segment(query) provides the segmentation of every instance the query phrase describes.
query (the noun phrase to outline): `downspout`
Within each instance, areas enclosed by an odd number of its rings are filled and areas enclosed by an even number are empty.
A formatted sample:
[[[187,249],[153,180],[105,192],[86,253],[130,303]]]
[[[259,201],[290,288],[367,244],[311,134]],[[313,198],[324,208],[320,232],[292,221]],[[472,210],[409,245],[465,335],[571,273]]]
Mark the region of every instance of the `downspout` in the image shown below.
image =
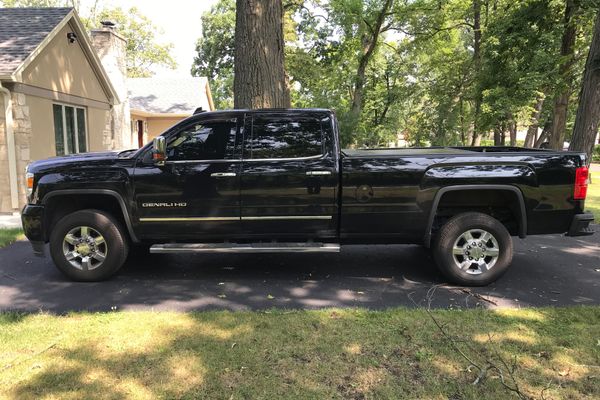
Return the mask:
[[[18,195],[17,166],[16,157],[16,150],[13,126],[12,103],[11,92],[6,88],[2,86],[2,82],[0,82],[0,92],[2,92],[4,99],[5,127],[9,168],[9,181],[11,197],[11,204],[13,211],[18,210],[19,206]]]

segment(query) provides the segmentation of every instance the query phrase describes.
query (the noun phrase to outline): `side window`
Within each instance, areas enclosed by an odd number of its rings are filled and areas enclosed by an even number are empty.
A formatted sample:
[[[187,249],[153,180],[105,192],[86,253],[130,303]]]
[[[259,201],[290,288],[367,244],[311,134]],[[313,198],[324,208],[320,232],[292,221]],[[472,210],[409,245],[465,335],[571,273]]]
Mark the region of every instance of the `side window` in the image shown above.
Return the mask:
[[[87,141],[86,124],[85,109],[80,107],[71,106],[60,104],[53,104],[53,111],[56,149],[56,155],[61,156],[67,154],[82,153],[87,151]]]
[[[316,156],[323,154],[321,123],[317,118],[283,118],[275,116],[257,116],[253,118],[251,136],[246,138],[244,146],[244,159],[263,159],[294,158]]]
[[[199,122],[185,128],[173,137],[167,147],[167,156],[169,161],[202,160],[209,160],[232,159],[234,155],[237,125],[236,119],[212,121],[205,121]]]

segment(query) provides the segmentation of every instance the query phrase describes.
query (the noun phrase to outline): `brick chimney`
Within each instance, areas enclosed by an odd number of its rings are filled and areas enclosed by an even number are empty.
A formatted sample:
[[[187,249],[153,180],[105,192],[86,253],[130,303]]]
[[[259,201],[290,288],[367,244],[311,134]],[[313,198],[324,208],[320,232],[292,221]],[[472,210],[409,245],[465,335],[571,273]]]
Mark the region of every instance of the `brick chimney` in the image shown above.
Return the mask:
[[[111,113],[112,142],[111,147],[117,149],[126,149],[138,147],[132,143],[132,139],[127,84],[126,53],[127,41],[117,31],[115,24],[109,21],[102,21],[100,28],[92,30],[90,33],[92,43],[109,78],[119,97],[121,103],[113,106]]]

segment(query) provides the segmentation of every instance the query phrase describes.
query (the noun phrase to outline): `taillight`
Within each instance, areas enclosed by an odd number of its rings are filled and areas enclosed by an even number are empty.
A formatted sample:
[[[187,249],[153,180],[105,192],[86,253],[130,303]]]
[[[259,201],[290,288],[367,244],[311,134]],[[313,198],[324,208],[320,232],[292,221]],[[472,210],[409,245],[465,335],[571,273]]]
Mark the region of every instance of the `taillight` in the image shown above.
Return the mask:
[[[587,192],[589,172],[588,167],[580,167],[576,169],[574,191],[574,200],[585,200]]]

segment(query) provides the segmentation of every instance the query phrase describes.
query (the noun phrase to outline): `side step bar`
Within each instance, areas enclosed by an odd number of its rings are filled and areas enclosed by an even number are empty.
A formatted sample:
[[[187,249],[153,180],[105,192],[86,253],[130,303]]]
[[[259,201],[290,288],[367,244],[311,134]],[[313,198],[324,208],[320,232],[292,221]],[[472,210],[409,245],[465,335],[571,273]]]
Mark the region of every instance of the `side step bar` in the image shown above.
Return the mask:
[[[340,245],[336,243],[266,243],[244,244],[227,243],[207,244],[172,244],[159,244],[153,245],[150,249],[150,253],[182,253],[186,254],[193,253],[280,253],[293,253],[298,252],[307,253],[311,252],[328,253],[340,253]]]

